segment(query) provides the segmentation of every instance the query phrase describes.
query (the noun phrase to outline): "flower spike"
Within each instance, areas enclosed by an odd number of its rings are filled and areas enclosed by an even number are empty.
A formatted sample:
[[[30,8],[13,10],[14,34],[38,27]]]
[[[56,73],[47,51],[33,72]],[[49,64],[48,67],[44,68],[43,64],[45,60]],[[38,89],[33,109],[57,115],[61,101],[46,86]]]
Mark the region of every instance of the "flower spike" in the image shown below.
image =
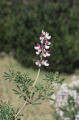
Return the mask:
[[[40,59],[36,61],[36,63],[35,64],[39,67],[43,66],[41,65],[45,66],[49,66],[49,64],[48,62],[47,64],[48,60],[43,59],[50,56],[50,50],[49,50],[51,42],[48,41],[52,38],[51,37],[47,31],[46,33],[43,29],[40,37],[40,45],[38,42],[34,48],[36,50],[36,54],[39,55],[40,55]]]

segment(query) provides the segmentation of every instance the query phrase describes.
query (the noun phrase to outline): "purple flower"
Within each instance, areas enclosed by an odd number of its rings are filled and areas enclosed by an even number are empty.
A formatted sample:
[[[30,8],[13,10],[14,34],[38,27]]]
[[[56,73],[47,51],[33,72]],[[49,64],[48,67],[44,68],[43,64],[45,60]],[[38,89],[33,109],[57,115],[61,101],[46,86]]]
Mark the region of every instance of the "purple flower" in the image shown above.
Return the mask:
[[[41,49],[41,46],[38,42],[37,44],[34,48],[37,50]]]
[[[36,51],[36,54],[39,55],[41,53],[42,49],[40,44],[38,42],[37,45],[34,47]]]
[[[36,63],[37,66],[41,67],[42,65],[47,66],[49,66],[48,61],[49,60],[37,60]]]
[[[42,60],[37,60],[36,63],[37,66],[41,67],[42,63]]]
[[[45,49],[49,49],[50,47],[51,42],[49,42],[48,39],[45,43]]]
[[[50,51],[48,51],[44,50],[43,55],[42,53],[43,57],[49,57],[50,56],[50,52],[49,54]]]
[[[41,43],[42,45],[43,43],[45,38],[45,34],[46,34],[44,30],[42,30],[42,33],[40,37]]]
[[[40,37],[40,45],[38,42],[34,48],[36,50],[36,54],[39,55],[40,55],[40,60],[38,60],[36,61],[36,65],[40,67],[43,65],[45,66],[49,66],[48,61],[49,60],[45,60],[42,58],[46,57],[45,58],[50,56],[50,50],[49,50],[51,42],[48,41],[51,39],[51,36],[49,36],[49,33],[48,33],[43,30],[42,29],[42,33]]]

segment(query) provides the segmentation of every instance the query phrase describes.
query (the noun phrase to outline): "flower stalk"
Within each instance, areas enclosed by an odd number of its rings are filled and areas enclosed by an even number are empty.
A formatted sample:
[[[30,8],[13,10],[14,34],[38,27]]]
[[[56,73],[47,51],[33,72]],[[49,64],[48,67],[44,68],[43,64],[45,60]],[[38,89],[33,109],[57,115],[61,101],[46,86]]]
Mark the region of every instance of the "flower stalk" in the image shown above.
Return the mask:
[[[40,37],[40,45],[38,42],[37,45],[33,48],[36,50],[36,54],[39,55],[40,55],[40,59],[36,61],[36,63],[35,64],[39,67],[37,75],[34,83],[33,84],[32,88],[34,88],[39,76],[40,72],[40,68],[42,65],[45,66],[49,66],[48,60],[43,59],[50,56],[50,50],[49,50],[51,42],[48,41],[51,39],[51,36],[49,36],[49,33],[48,33],[43,30],[42,29],[42,33]],[[16,120],[17,117],[19,113],[23,110],[25,106],[31,104],[32,101],[30,99],[29,102],[25,101],[25,102],[18,112],[15,116],[15,120]],[[31,92],[32,94],[32,91]]]
[[[33,87],[34,87],[38,79],[40,72],[40,68],[39,68],[37,76],[35,81],[33,85]]]

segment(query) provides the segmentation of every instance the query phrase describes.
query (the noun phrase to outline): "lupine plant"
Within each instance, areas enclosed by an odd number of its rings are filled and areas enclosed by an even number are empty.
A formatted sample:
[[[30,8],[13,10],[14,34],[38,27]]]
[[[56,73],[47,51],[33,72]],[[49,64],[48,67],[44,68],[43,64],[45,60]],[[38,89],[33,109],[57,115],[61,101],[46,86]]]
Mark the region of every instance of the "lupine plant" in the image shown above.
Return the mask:
[[[55,115],[56,119],[63,120],[79,120],[79,80],[76,80],[74,75],[73,80],[71,84],[68,84],[64,83],[61,87],[61,88],[56,94],[52,96],[52,98],[56,98],[55,111],[56,114]]]
[[[7,105],[1,104],[1,108],[0,109],[1,109],[0,113],[4,116],[3,113],[4,113],[6,117],[3,117],[1,120],[21,120],[21,119],[20,115],[24,108],[29,105],[34,105],[41,104],[43,100],[49,100],[53,101],[55,100],[51,98],[51,96],[54,92],[54,83],[59,84],[61,84],[63,80],[61,79],[59,79],[59,75],[57,71],[55,74],[51,72],[46,74],[44,80],[43,78],[44,84],[42,83],[43,82],[39,83],[37,81],[39,77],[41,67],[44,66],[48,67],[49,65],[48,60],[45,58],[50,56],[50,50],[49,50],[51,42],[50,41],[51,37],[48,33],[43,30],[42,29],[42,33],[40,37],[40,43],[37,43],[35,47],[33,48],[36,50],[36,54],[40,57],[39,58],[35,63],[38,67],[38,72],[35,80],[33,80],[29,77],[27,73],[17,72],[19,71],[9,70],[9,71],[4,73],[4,76],[5,80],[13,81],[15,83],[16,87],[16,89],[12,89],[14,92],[16,94],[21,98],[25,101],[24,102],[21,108],[20,106],[20,109],[14,110],[12,109],[14,108],[6,107],[10,105]],[[8,115],[8,119],[7,117]]]

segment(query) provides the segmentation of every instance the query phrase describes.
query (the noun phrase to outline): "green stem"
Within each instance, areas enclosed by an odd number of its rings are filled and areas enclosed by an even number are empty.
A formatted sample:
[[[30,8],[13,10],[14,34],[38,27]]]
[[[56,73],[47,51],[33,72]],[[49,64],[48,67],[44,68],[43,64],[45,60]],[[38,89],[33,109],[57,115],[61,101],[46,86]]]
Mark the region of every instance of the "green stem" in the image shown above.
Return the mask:
[[[33,87],[34,87],[38,79],[40,72],[40,68],[39,68],[37,76],[35,81],[33,85]]]

